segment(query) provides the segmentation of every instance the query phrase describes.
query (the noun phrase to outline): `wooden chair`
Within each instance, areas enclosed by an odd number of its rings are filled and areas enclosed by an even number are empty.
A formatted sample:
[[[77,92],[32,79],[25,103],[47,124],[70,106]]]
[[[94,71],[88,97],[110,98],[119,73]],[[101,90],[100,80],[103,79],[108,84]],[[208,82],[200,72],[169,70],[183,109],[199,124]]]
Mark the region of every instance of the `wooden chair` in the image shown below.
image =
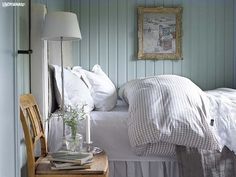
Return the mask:
[[[91,165],[91,169],[77,170],[51,170],[51,165],[49,161],[48,161],[46,157],[48,153],[46,140],[39,110],[37,104],[33,95],[29,94],[20,96],[20,118],[24,132],[26,145],[27,155],[28,173],[28,177],[108,177],[108,161],[107,157],[105,153],[100,155],[95,156]],[[41,156],[37,158],[35,156],[35,147],[38,141],[40,141],[41,149]]]

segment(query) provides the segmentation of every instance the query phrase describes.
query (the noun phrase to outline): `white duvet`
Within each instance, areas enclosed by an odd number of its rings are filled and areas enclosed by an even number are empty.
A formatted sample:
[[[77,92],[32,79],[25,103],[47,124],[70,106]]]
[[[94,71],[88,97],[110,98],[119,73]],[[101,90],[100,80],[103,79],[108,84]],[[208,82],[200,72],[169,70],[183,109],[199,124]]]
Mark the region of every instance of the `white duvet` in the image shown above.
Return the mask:
[[[214,121],[213,131],[219,142],[220,147],[221,149],[224,145],[226,146],[231,150],[235,152],[236,152],[236,100],[236,91],[235,89],[223,88],[222,88],[206,92],[210,102],[210,112],[211,118],[215,120]]]
[[[224,144],[236,152],[236,144],[231,140],[235,139],[236,133],[236,122],[235,111],[236,107],[234,102],[225,96],[224,99],[214,94],[216,92],[204,92],[192,82],[188,79],[183,77],[172,75],[162,75],[143,79],[138,79],[128,82],[121,90],[121,94],[125,100],[129,103],[129,112],[130,116],[128,120],[128,132],[131,145],[138,154],[143,154],[147,149],[148,145],[158,143],[166,143],[182,145],[204,149],[221,149]],[[229,94],[235,97],[236,91],[232,90],[233,91]],[[214,121],[213,126],[210,125],[213,119]],[[155,152],[151,152],[151,154],[155,154]]]

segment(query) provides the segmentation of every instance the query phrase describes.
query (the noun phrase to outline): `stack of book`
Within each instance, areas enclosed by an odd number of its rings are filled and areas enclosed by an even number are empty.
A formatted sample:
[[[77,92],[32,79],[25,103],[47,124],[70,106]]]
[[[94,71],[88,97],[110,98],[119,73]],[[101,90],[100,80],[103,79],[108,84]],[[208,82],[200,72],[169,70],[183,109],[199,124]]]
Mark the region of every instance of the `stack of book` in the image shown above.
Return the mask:
[[[59,151],[59,152],[49,154],[48,158],[51,164],[51,169],[54,170],[61,170],[78,169],[88,169],[91,167],[91,163],[93,158],[93,154],[91,153],[83,153],[63,151]]]

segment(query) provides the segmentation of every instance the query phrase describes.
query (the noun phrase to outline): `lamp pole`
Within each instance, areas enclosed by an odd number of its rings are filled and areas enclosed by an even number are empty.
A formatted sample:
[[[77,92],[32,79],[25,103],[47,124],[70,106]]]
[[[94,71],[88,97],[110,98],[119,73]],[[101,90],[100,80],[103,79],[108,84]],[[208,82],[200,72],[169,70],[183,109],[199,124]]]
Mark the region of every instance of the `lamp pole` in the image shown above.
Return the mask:
[[[64,97],[64,71],[63,56],[63,46],[62,41],[63,43],[63,38],[61,35],[60,39],[61,55],[61,81],[62,93],[61,108],[62,113],[63,127],[63,133],[62,148],[60,149],[64,150],[68,150],[67,149],[65,134],[65,127],[64,118],[65,112]]]
[[[63,37],[60,37],[61,51],[61,79],[62,83],[61,81],[62,93],[62,99],[61,104],[63,105],[61,105],[63,120],[64,118],[65,111],[64,102],[64,69],[63,65],[64,67],[63,60],[63,48],[62,50],[63,44],[62,46]],[[65,130],[64,119],[63,122],[63,136],[65,136]]]

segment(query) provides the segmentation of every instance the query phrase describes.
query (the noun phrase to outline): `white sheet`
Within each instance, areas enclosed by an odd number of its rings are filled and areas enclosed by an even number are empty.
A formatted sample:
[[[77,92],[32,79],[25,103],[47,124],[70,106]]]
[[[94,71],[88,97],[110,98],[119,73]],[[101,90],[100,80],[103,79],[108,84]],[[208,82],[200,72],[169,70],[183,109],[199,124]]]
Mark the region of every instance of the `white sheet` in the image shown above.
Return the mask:
[[[171,161],[175,161],[175,157],[163,156],[141,157],[136,155],[132,152],[128,136],[128,132],[127,121],[129,115],[128,110],[128,106],[124,102],[118,101],[117,106],[111,111],[107,112],[95,111],[91,112],[91,136],[95,146],[100,147],[105,150],[108,155],[110,161],[115,161]]]

